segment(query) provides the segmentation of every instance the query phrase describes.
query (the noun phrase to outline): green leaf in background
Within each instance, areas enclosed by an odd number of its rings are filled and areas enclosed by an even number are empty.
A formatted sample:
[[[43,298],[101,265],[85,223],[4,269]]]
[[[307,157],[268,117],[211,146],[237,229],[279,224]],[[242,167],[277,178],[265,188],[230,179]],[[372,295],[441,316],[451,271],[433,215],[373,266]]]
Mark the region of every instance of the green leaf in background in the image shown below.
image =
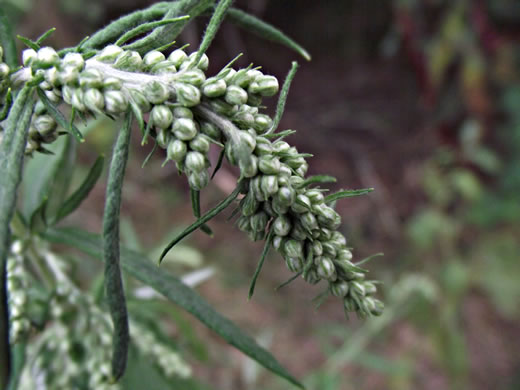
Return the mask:
[[[285,34],[275,27],[245,12],[235,8],[230,8],[227,14],[230,21],[249,32],[251,32],[263,38],[283,45],[295,51],[308,61],[312,60],[310,54],[301,46]]]
[[[234,0],[220,0],[217,5],[207,26],[201,43],[197,51],[197,54],[194,63],[198,63],[202,55],[204,54],[211,44],[227,12],[233,1]]]
[[[279,99],[277,105],[276,111],[272,126],[266,133],[274,133],[277,129],[284,112],[286,102],[291,84],[296,74],[298,67],[298,63],[294,60],[291,65],[291,68],[285,80],[279,95]]]
[[[174,303],[180,306],[193,315],[206,326],[217,333],[230,344],[244,353],[272,372],[284,378],[298,387],[303,388],[302,384],[290,374],[280,364],[268,351],[261,347],[249,336],[233,323],[215,311],[209,303],[175,277],[161,270],[140,254],[121,247],[121,264],[124,270],[143,283],[150,286]],[[78,229],[68,228],[50,228],[45,232],[44,236],[48,241],[72,246],[96,258],[102,258],[102,242],[100,237]]]
[[[30,221],[34,219],[39,219],[43,221],[43,215],[50,217],[54,216],[66,197],[73,171],[76,157],[76,144],[74,139],[69,136],[63,136],[49,146],[49,150],[53,152],[53,155],[44,155],[40,153],[36,153],[28,160],[24,170],[24,181],[22,185],[23,196],[22,213],[26,220]],[[39,217],[35,216],[36,211],[41,214]],[[45,207],[41,207],[45,201],[46,203]]]
[[[4,52],[5,62],[12,70],[18,66],[18,62],[17,51],[11,24],[8,17],[5,12],[4,7],[0,7],[0,44],[3,48]]]
[[[33,87],[25,86],[17,95],[7,121],[0,146],[0,178],[0,363],[0,388],[5,388],[9,382],[10,368],[9,323],[6,291],[6,266],[10,243],[10,231],[9,226],[16,206],[17,192],[18,186],[21,180],[25,148],[29,126],[34,106],[33,93]]]
[[[368,194],[374,190],[374,188],[366,188],[368,189],[350,190],[345,190],[329,195],[325,198],[325,203],[328,203],[333,202],[340,199],[357,196]]]
[[[111,161],[107,185],[103,223],[103,257],[105,264],[104,274],[105,278],[105,289],[108,306],[114,327],[112,365],[112,378],[115,382],[124,374],[126,366],[129,342],[129,331],[128,316],[120,266],[120,255],[119,218],[122,199],[122,190],[125,171],[130,146],[132,115],[128,111],[123,125],[117,136]]]
[[[99,156],[91,168],[86,177],[78,189],[65,200],[60,207],[56,215],[52,221],[52,224],[55,224],[77,209],[86,198],[97,182],[103,172],[104,158],[103,156]]]

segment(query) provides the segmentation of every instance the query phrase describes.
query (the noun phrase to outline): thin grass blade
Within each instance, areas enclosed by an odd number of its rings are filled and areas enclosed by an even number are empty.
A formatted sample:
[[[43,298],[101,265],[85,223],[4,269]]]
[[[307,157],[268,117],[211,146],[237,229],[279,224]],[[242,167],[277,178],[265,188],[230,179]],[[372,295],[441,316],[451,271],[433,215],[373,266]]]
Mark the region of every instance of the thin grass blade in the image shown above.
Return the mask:
[[[296,74],[298,67],[298,63],[295,61],[293,61],[289,72],[286,77],[280,93],[275,115],[272,126],[267,133],[274,133],[277,129],[284,112],[286,102],[291,84]]]
[[[325,197],[325,203],[328,203],[333,202],[340,199],[358,196],[364,195],[369,193],[373,191],[375,189],[373,188],[365,188],[367,189],[351,190],[343,190]]]
[[[192,208],[194,215],[197,219],[199,219],[201,215],[200,204],[200,191],[190,189],[190,194],[191,198]],[[202,224],[200,228],[201,231],[210,236],[213,237],[213,233],[211,229],[206,224]]]
[[[197,64],[202,56],[210,46],[227,12],[233,1],[234,0],[220,0],[214,11],[205,31],[203,38],[198,50],[194,63]]]
[[[249,301],[253,296],[256,283],[258,277],[265,261],[266,257],[271,245],[274,235],[274,229],[270,229],[265,241],[264,247],[259,261],[251,281],[248,296]]]

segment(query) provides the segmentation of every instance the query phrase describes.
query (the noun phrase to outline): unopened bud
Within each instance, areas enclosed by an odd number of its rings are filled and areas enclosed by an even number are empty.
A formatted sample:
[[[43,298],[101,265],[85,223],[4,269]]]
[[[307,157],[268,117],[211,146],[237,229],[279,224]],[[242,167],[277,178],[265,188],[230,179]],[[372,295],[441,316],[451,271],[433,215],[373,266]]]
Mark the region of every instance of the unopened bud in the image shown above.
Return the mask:
[[[186,118],[177,118],[173,124],[172,130],[176,137],[184,141],[188,141],[193,139],[197,135],[198,131],[197,130],[197,126],[194,120]]]
[[[178,102],[182,105],[188,107],[192,107],[200,103],[201,94],[199,89],[192,85],[179,82],[175,84],[175,89],[177,97]]]
[[[172,112],[168,106],[162,105],[157,105],[152,108],[150,115],[150,119],[153,125],[159,128],[164,129],[169,128],[173,121],[173,116]]]

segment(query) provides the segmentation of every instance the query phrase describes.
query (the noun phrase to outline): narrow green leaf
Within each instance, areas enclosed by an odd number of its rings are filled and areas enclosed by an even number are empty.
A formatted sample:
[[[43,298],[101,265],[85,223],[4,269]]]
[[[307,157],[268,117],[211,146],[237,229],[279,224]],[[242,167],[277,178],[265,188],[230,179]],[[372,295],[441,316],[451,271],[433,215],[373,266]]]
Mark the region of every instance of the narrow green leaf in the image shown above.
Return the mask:
[[[289,72],[286,77],[280,93],[279,98],[277,105],[276,112],[271,128],[269,129],[267,133],[274,133],[277,129],[284,112],[286,102],[291,84],[295,76],[296,72],[298,68],[298,62],[293,61]]]
[[[375,258],[384,256],[384,253],[380,252],[375,254],[374,254],[363,259],[358,262],[355,263],[355,266],[359,266],[358,267],[366,263]]]
[[[47,97],[41,88],[37,88],[38,96],[47,109],[49,113],[56,121],[59,125],[70,133],[74,135],[79,142],[84,142],[84,138],[81,133],[73,123],[69,123],[62,113],[58,109]]]
[[[191,198],[192,208],[194,215],[197,219],[199,219],[201,215],[200,204],[200,191],[195,190],[190,188],[190,194]],[[200,226],[201,231],[202,231],[213,238],[213,233],[211,229],[205,224],[204,224]]]
[[[161,20],[142,24],[125,33],[116,41],[115,45],[120,46],[137,36],[161,26],[189,19],[189,15],[186,15],[175,18]]]
[[[145,129],[141,142],[141,146],[143,146],[148,143],[148,139],[152,126],[152,121],[149,119],[146,124]]]
[[[137,104],[133,99],[129,99],[130,101],[130,107],[135,117],[142,134],[144,139],[146,131],[143,117],[142,112],[138,105]]]
[[[325,198],[325,203],[328,203],[333,202],[340,199],[345,198],[363,195],[367,194],[373,191],[375,189],[373,188],[366,188],[368,189],[350,190],[345,190],[329,195]]]
[[[40,49],[40,45],[27,38],[20,35],[16,35],[17,39],[18,39],[23,42],[26,46],[36,51],[37,51]]]
[[[243,186],[239,183],[236,189],[226,198],[196,221],[177,236],[169,243],[163,251],[160,257],[159,262],[160,264],[164,257],[169,251],[174,246],[180,241],[217,215],[230,205],[237,197],[241,191]]]
[[[253,296],[256,283],[258,277],[265,261],[266,257],[271,245],[274,235],[274,229],[270,229],[265,242],[263,250],[261,255],[260,260],[256,268],[253,276],[251,281],[248,296],[249,301]]]
[[[214,11],[212,16],[207,26],[201,43],[198,50],[194,63],[197,64],[199,61],[202,55],[206,52],[214,38],[226,14],[233,1],[234,0],[220,0]]]
[[[231,8],[227,14],[231,22],[243,28],[247,31],[258,35],[266,39],[286,46],[295,51],[308,61],[310,61],[311,57],[305,49],[285,34],[275,27],[239,9]]]
[[[334,183],[337,181],[336,178],[328,175],[316,175],[308,178],[303,181],[298,187],[299,188],[303,188],[307,187],[312,184],[321,183]]]
[[[77,209],[90,192],[94,187],[103,172],[104,156],[99,156],[94,163],[87,175],[85,179],[76,191],[67,198],[63,203],[50,224],[56,224]]]
[[[225,149],[222,149],[219,155],[217,163],[215,167],[211,176],[211,179],[213,179],[215,175],[221,167],[222,166],[225,155]]]
[[[277,291],[282,288],[288,285],[298,278],[302,273],[303,272],[298,272],[298,273],[294,275],[290,278],[276,287],[275,290],[276,291]]]
[[[10,235],[9,225],[14,213],[16,203],[18,186],[21,180],[25,148],[29,127],[34,105],[33,88],[26,85],[18,94],[5,124],[3,136],[0,146],[0,199],[0,362],[0,388],[5,388],[8,383],[10,372],[9,326],[6,282],[6,264],[9,251]]]
[[[282,139],[286,137],[296,133],[298,131],[287,129],[289,130],[285,130],[278,133],[275,133],[265,134],[261,136],[268,138],[269,139],[273,138]]]
[[[4,50],[4,61],[11,69],[15,69],[18,65],[18,60],[16,44],[14,37],[12,26],[8,16],[6,15],[4,7],[0,7],[0,44]]]
[[[155,152],[158,146],[157,142],[154,142],[154,145],[152,149],[143,162],[141,166],[141,168],[144,168],[147,164]]]
[[[37,45],[41,45],[44,41],[56,31],[56,28],[52,27],[54,28],[52,28],[48,30],[39,37],[35,42]]]
[[[0,113],[0,121],[3,121],[7,116],[11,107],[12,101],[12,97],[13,99],[11,88],[8,88],[7,92],[5,96],[5,100],[2,111]]]
[[[129,152],[132,116],[129,111],[126,115],[125,122],[117,137],[110,166],[106,192],[106,196],[103,223],[103,257],[105,264],[104,276],[107,301],[114,327],[112,365],[112,380],[117,381],[124,373],[126,366],[129,342],[129,330],[127,309],[120,267],[119,228],[119,219],[124,175]]]
[[[201,297],[193,290],[184,284],[178,279],[164,270],[160,270],[141,254],[122,248],[121,253],[121,264],[125,271],[146,285],[150,286],[163,295],[168,299],[196,317],[200,322],[218,334],[230,344],[247,355],[272,372],[299,387],[303,388],[302,384],[289,374],[271,354],[260,346],[233,323],[215,311],[212,306]],[[102,240],[97,236],[77,229],[51,228],[45,232],[44,237],[49,241],[72,246],[96,258],[102,258]]]
[[[125,49],[138,51],[142,55],[152,50],[155,50],[159,47],[170,43],[176,39],[188,22],[192,20],[213,5],[214,0],[178,0],[178,1],[168,3],[168,10],[164,15],[163,19],[170,19],[185,15],[189,15],[190,19],[179,21],[178,23],[165,25],[157,28],[145,37],[133,42],[125,47]]]

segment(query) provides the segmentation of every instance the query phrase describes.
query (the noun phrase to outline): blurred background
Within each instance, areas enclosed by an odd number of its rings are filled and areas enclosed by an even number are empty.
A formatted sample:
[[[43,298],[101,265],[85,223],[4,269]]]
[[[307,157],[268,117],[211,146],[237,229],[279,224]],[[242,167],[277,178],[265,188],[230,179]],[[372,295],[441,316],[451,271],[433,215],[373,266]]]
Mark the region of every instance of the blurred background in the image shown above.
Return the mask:
[[[343,227],[358,260],[377,252],[386,253],[369,264],[372,278],[384,280],[380,297],[388,304],[384,316],[368,320],[345,319],[340,304],[332,298],[316,309],[312,299],[320,290],[299,280],[276,292],[274,288],[291,276],[280,256],[271,252],[258,282],[254,299],[247,301],[248,286],[262,248],[261,243],[252,243],[222,215],[210,223],[217,236],[212,239],[197,232],[167,259],[166,267],[179,275],[201,269],[211,276],[197,286],[198,292],[257,339],[311,389],[329,390],[370,389],[486,389],[503,390],[520,389],[520,76],[520,2],[516,0],[340,0],[332,1],[290,0],[237,0],[235,4],[280,28],[311,52],[313,60],[308,63],[286,48],[267,42],[225,23],[209,51],[211,73],[215,73],[239,53],[244,53],[235,66],[258,65],[283,80],[293,59],[301,63],[290,93],[281,127],[299,130],[288,140],[301,151],[311,153],[310,174],[332,174],[339,180],[335,189],[375,187],[369,196],[342,200],[337,207],[344,220]],[[152,147],[141,147],[136,136],[125,189],[123,236],[129,245],[147,250],[152,259],[172,234],[192,222],[187,184],[176,174],[173,164],[160,168],[164,157],[156,154],[144,170],[140,165]],[[179,344],[205,390],[289,389],[288,385],[228,346],[183,312],[172,307],[156,314]],[[34,39],[53,25],[57,30],[48,43],[58,48],[72,45],[118,16],[152,3],[144,0],[3,0],[20,34]],[[109,156],[114,134],[109,120],[97,120],[80,152],[85,168],[101,153]],[[101,185],[91,195],[86,205],[67,220],[68,225],[78,223],[93,231],[100,231],[104,189]],[[232,190],[237,172],[226,166],[202,195],[202,209],[208,209]],[[196,47],[208,19],[202,18],[183,32],[182,41]],[[267,109],[273,113],[274,98]]]

